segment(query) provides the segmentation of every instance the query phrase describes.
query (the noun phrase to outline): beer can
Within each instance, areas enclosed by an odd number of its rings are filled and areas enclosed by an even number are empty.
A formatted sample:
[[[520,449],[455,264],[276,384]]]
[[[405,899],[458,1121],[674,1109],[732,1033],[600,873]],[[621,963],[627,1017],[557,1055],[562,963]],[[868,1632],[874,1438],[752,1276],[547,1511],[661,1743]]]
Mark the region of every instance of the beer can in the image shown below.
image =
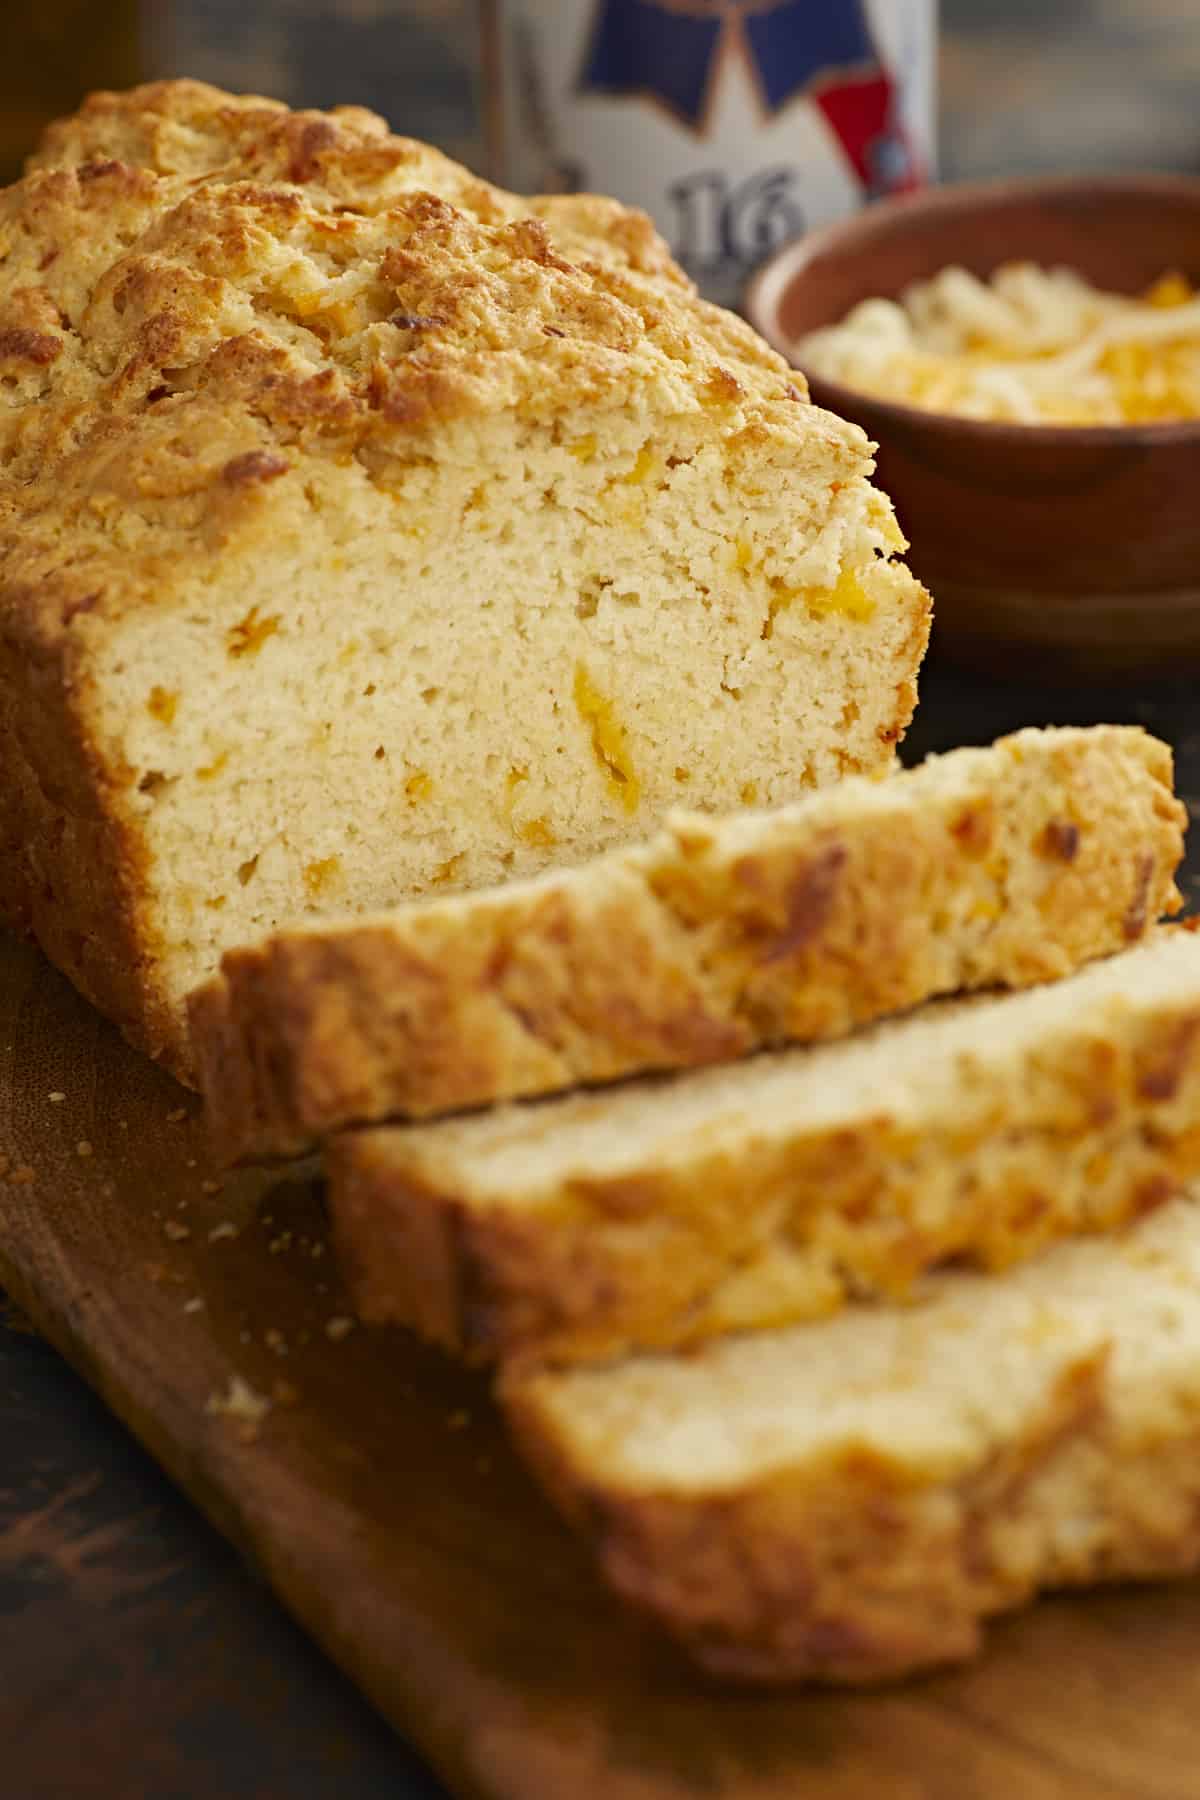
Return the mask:
[[[881,196],[916,188],[933,172],[936,0],[485,0],[485,74],[493,172],[505,184],[523,192],[602,190],[649,212],[703,292],[721,304],[734,305],[751,272],[782,243]]]

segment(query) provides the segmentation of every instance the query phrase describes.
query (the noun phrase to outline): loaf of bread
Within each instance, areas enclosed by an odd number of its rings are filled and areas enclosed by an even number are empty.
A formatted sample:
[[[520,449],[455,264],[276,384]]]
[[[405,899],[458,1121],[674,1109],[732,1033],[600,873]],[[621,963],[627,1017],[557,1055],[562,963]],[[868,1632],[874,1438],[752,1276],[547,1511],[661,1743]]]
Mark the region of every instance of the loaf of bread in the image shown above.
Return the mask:
[[[0,915],[25,930],[137,1043],[188,1073],[184,995],[214,971],[223,949],[310,914],[388,907],[418,893],[497,882],[643,835],[669,807],[779,803],[851,772],[885,769],[912,711],[929,599],[896,558],[903,544],[861,431],[809,405],[802,381],[737,318],[700,302],[644,216],[591,196],[526,201],[500,191],[357,108],[320,115],[179,81],[92,100],[48,134],[25,179],[0,195],[5,261],[0,300],[0,447]]]
[[[1179,905],[1172,878],[1182,852],[1183,809],[1173,796],[1170,751],[1135,727],[1024,731],[988,749],[955,751],[884,783],[857,777],[781,810],[716,820],[675,815],[656,839],[577,868],[487,892],[415,903],[388,916],[299,926],[225,955],[221,976],[192,999],[193,1040],[214,1143],[225,1159],[294,1153],[347,1123],[420,1116],[730,1058],[774,1041],[825,1039],[941,992],[1046,980],[1136,939],[1159,914]]]
[[[950,1258],[999,1269],[1068,1234],[1106,1230],[1164,1201],[1200,1168],[1200,934],[1165,926],[1148,944],[1031,992],[942,1002],[838,1044],[765,1054],[738,1064],[407,1129],[388,1126],[337,1137],[327,1147],[332,1225],[359,1312],[369,1320],[401,1322],[470,1357],[594,1358],[632,1347],[688,1346],[714,1334],[817,1317],[852,1299],[905,1299],[922,1273]]]
[[[622,1595],[660,1620],[704,1667],[721,1676],[758,1680],[876,1681],[973,1654],[986,1616],[1024,1603],[1039,1589],[1096,1581],[1182,1574],[1200,1563],[1200,1202],[1184,1197],[1117,1237],[1071,1242],[1001,1277],[955,1272],[931,1278],[915,1308],[856,1308],[824,1323],[718,1341],[692,1357],[645,1357],[598,1368],[514,1375],[503,1385],[512,1425],[550,1491],[591,1541],[604,1574]]]

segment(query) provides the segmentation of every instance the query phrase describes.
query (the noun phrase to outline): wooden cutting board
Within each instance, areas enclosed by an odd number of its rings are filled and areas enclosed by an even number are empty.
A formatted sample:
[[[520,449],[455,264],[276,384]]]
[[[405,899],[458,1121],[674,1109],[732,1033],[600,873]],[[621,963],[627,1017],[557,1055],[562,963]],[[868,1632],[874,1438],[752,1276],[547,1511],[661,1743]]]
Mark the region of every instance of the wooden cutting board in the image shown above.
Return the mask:
[[[1200,1791],[1200,1583],[1055,1599],[993,1629],[988,1655],[974,1667],[873,1694],[738,1694],[702,1684],[656,1635],[622,1613],[509,1452],[482,1385],[398,1334],[348,1330],[314,1185],[295,1173],[247,1173],[216,1187],[194,1101],[127,1048],[37,955],[0,937],[0,1280],[202,1509],[264,1573],[284,1603],[461,1795],[486,1800],[1022,1800],[1193,1800]],[[239,1383],[270,1406],[256,1424],[227,1410]]]

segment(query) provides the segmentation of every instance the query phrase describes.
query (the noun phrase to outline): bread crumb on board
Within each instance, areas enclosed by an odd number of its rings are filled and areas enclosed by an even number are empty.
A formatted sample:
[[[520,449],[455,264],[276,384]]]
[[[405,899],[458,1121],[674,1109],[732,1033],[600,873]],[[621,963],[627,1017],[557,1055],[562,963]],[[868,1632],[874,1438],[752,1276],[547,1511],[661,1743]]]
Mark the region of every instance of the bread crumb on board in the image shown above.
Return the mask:
[[[239,1235],[237,1226],[231,1221],[226,1220],[213,1227],[208,1234],[208,1243],[215,1243],[225,1239],[235,1238]]]
[[[163,1233],[171,1242],[181,1242],[190,1238],[191,1234],[190,1227],[175,1220],[167,1220],[163,1226]]]
[[[209,1395],[205,1407],[206,1414],[227,1419],[237,1427],[239,1436],[244,1443],[256,1440],[262,1421],[271,1409],[272,1401],[259,1393],[236,1372],[230,1375],[227,1391],[223,1394],[214,1392]]]
[[[49,1103],[53,1105],[59,1105],[64,1103],[67,1097],[64,1092],[55,1090],[48,1093],[47,1098]]]
[[[346,1316],[336,1316],[331,1318],[326,1322],[325,1329],[326,1336],[333,1342],[339,1342],[353,1331],[356,1322],[351,1318]]]

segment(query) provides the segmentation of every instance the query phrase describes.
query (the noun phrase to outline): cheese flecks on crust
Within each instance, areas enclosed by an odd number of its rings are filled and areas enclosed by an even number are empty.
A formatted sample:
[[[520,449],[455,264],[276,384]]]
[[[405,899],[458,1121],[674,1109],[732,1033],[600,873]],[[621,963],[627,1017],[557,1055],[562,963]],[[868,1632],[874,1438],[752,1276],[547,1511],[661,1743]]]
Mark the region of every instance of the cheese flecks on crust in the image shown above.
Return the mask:
[[[808,405],[802,382],[741,321],[698,300],[645,218],[594,196],[528,201],[503,193],[356,108],[310,114],[184,82],[95,97],[47,136],[25,179],[0,196],[0,742],[6,766],[0,904],[142,1043],[187,1069],[181,999],[227,947],[288,920],[508,878],[630,838],[679,801],[708,808],[784,800],[849,771],[885,768],[912,711],[929,601],[895,556],[903,544],[860,431]],[[96,887],[111,898],[107,924],[96,924]]]

